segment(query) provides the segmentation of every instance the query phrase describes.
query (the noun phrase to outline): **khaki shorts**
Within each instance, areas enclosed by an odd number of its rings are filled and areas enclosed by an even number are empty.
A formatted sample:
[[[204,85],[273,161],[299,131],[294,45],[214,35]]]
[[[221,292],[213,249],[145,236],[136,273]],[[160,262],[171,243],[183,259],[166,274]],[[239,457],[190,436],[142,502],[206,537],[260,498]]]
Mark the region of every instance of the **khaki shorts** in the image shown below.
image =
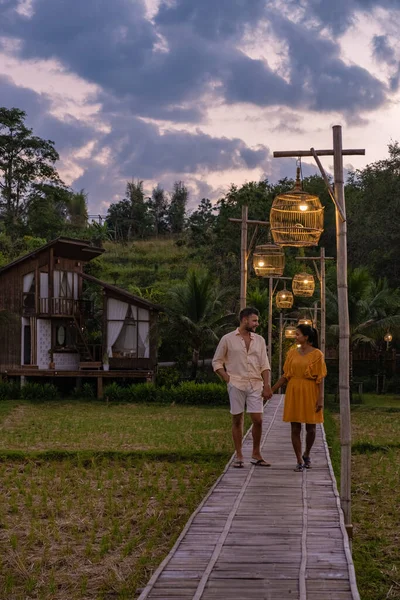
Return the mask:
[[[254,390],[250,384],[245,391],[235,387],[230,383],[228,383],[227,388],[230,401],[230,414],[235,415],[243,413],[246,405],[247,413],[263,413],[263,406],[262,389]]]

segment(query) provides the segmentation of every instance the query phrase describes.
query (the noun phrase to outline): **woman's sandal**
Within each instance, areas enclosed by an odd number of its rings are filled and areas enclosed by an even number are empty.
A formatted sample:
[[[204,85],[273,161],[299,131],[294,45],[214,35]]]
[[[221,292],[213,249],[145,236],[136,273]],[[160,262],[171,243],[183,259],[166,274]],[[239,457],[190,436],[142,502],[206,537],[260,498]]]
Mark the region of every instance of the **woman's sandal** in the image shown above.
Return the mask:
[[[294,471],[297,472],[301,472],[305,469],[304,468],[302,463],[298,463],[295,468]]]

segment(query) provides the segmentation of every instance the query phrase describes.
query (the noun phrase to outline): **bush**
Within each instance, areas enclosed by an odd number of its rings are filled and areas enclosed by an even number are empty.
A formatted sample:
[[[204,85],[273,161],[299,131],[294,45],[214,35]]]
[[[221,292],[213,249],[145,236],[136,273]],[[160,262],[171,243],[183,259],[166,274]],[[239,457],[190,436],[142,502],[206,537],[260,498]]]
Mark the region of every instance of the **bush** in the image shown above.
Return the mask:
[[[179,370],[174,367],[165,367],[159,369],[156,376],[156,386],[161,387],[170,388],[179,384],[181,377]]]
[[[86,382],[80,387],[76,387],[74,388],[72,393],[72,397],[78,399],[93,399],[96,397],[95,390],[93,384]]]
[[[6,382],[0,381],[0,400],[4,400],[19,399],[21,396],[21,389],[19,384],[14,382]]]
[[[228,405],[228,400],[227,391],[225,386],[217,383],[205,384],[197,384],[193,382],[187,382],[173,387],[158,387],[153,384],[133,384],[124,388],[115,383],[110,384],[105,388],[104,397],[111,402],[157,403],[166,404],[197,405],[220,406],[224,406]]]
[[[42,385],[37,383],[33,383],[29,382],[21,388],[21,397],[25,400],[38,400],[43,401],[56,400],[59,396],[59,392],[56,386],[52,384],[48,383]]]

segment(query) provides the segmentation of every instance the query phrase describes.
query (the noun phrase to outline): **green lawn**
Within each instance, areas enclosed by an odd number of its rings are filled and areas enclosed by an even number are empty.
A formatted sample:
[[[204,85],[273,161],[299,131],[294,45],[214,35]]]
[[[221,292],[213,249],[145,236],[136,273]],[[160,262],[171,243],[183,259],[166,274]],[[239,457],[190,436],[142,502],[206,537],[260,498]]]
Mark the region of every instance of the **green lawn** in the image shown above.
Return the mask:
[[[7,427],[3,429],[0,439],[0,450],[20,450],[25,451],[62,449],[67,450],[134,451],[148,451],[188,453],[195,452],[207,453],[222,452],[231,453],[230,419],[229,408],[203,408],[196,406],[166,406],[125,404],[117,405],[94,402],[53,402],[33,404],[20,403],[7,418]]]
[[[364,395],[362,404],[352,406],[353,455],[352,460],[352,517],[354,529],[353,554],[361,600],[387,600],[400,599],[400,402],[400,396]],[[332,461],[338,479],[340,469],[340,446],[338,441],[339,423],[339,415],[327,411],[326,420],[326,431],[331,450]]]
[[[15,600],[34,598],[48,600],[133,599],[171,547],[189,517],[221,472],[232,452],[229,408],[211,408],[164,406],[107,405],[99,402],[44,403],[0,402],[0,598]]]

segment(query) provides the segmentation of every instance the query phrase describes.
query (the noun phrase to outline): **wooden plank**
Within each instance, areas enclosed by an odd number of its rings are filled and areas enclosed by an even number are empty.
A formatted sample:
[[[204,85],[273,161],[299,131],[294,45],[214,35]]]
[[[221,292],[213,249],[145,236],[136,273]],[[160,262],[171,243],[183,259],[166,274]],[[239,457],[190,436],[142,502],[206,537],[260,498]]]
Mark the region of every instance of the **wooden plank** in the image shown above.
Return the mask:
[[[329,597],[338,600],[360,600],[351,575],[352,562],[346,552],[339,509],[322,427],[317,428],[318,436],[314,447],[313,468],[302,474],[292,472],[295,460],[290,443],[290,427],[282,422],[278,397],[274,396],[264,412],[263,453],[274,463],[270,469],[255,468],[249,464],[252,448],[250,434],[244,441],[245,468],[239,470],[230,468],[230,463],[192,518],[162,566],[155,573],[138,600],[161,599],[222,600],[288,599],[324,600]]]

